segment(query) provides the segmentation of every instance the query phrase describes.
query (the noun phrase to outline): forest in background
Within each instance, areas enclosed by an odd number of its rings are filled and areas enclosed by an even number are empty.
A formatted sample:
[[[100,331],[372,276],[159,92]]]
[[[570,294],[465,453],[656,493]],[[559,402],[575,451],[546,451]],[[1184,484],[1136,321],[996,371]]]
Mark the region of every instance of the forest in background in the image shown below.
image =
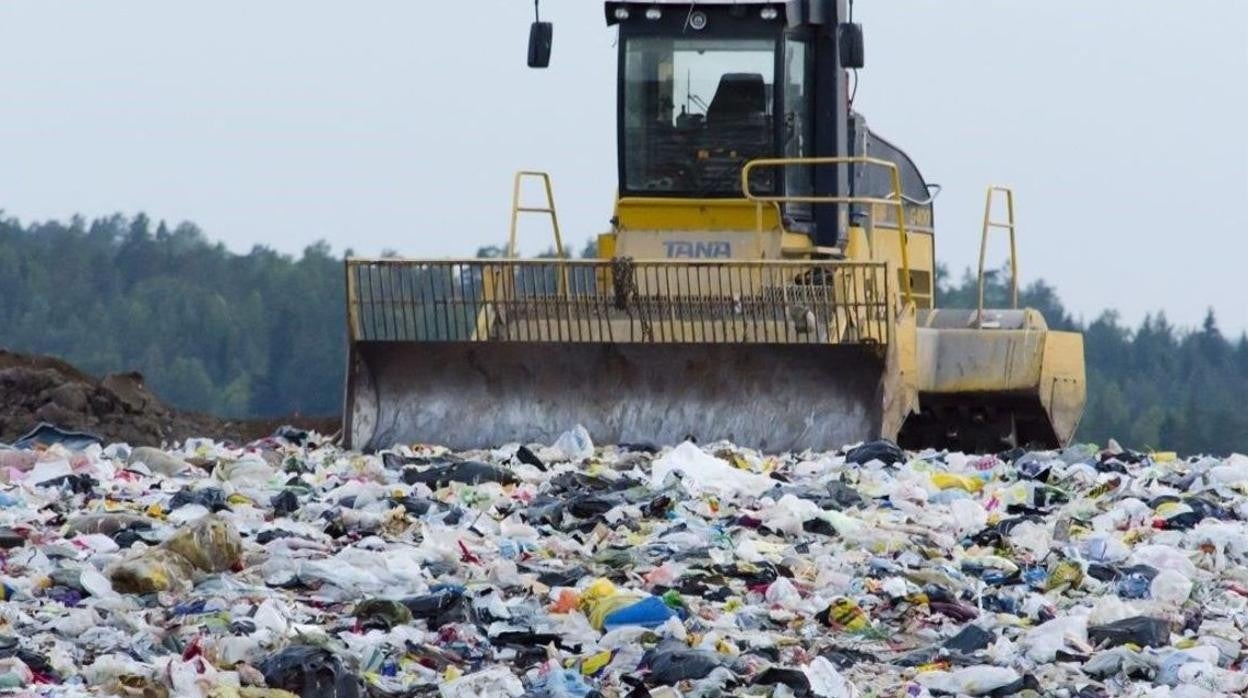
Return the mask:
[[[324,241],[310,246],[297,258],[259,245],[241,256],[210,240],[191,222],[171,227],[142,215],[24,225],[0,213],[0,348],[59,356],[94,374],[131,370],[143,372],[151,389],[180,408],[236,417],[336,414],[340,409],[345,361],[344,277],[342,259]],[[1218,454],[1248,450],[1248,413],[1240,402],[1248,393],[1248,335],[1224,336],[1211,311],[1200,328],[1175,328],[1160,311],[1135,327],[1126,326],[1111,308],[1090,322],[1079,322],[1063,307],[1056,289],[1039,279],[1022,289],[1022,304],[1042,311],[1052,328],[1084,331],[1090,399],[1079,439],[1103,444],[1111,436],[1126,446]],[[937,282],[943,307],[976,307],[977,281],[969,271],[956,279],[942,269]],[[1008,292],[1001,274],[992,274],[987,289],[988,307],[1006,307]],[[499,248],[483,248],[478,256],[498,256]],[[591,244],[581,254],[593,255]]]

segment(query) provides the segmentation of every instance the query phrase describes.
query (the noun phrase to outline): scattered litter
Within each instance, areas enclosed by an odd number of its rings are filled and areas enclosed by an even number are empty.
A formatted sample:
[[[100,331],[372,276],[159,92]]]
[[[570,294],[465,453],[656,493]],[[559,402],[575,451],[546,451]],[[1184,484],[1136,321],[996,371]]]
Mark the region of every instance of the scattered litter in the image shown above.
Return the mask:
[[[909,454],[884,441],[830,453],[764,454],[728,444],[595,446],[581,428],[567,432],[554,444],[525,444],[455,454],[434,446],[403,446],[374,455],[345,452],[314,432],[285,429],[244,447],[198,439],[167,450],[69,440],[0,451],[0,606],[0,689],[155,696],[609,696],[1040,696],[1059,686],[1069,697],[1242,695],[1248,615],[1248,459],[1176,458],[1086,447],[980,456],[930,451]]]

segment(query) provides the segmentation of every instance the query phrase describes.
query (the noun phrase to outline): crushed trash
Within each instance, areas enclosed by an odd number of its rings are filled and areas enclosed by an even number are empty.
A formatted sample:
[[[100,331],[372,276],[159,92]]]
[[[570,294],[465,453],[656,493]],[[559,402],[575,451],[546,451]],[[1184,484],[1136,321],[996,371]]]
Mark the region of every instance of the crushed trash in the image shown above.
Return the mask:
[[[780,696],[847,698],[875,696],[1230,696],[1248,692],[1248,457],[1190,458],[1079,446],[1061,451],[990,454],[907,452],[880,441],[828,453],[764,454],[728,444],[594,445],[583,429],[571,429],[554,444],[514,444],[460,453],[414,444],[371,455],[344,451],[315,432],[287,428],[245,446],[199,438],[163,449],[54,438],[21,448],[0,446],[0,690],[164,696]]]

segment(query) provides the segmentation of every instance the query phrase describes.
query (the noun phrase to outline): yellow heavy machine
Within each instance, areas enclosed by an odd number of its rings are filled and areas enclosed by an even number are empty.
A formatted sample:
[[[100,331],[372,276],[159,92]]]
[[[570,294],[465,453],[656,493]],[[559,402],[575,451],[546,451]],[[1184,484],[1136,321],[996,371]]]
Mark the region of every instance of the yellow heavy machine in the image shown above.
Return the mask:
[[[1072,439],[1086,402],[1082,336],[1049,330],[1040,312],[1018,308],[1013,192],[989,188],[981,243],[979,308],[937,310],[933,202],[935,192],[906,154],[870,130],[850,102],[851,72],[863,66],[862,29],[850,20],[844,0],[606,2],[606,22],[618,30],[618,194],[610,230],[597,238],[597,259],[572,260],[564,252],[549,177],[535,172],[517,174],[509,258],[449,260],[349,259],[346,266],[350,346],[344,432],[354,448],[372,449],[417,441],[466,448],[511,442],[549,442],[572,425],[583,424],[596,441],[674,443],[691,436],[703,441],[722,439],[770,451],[834,448],[872,438],[889,438],[909,447],[945,447],[980,451],[1018,445],[1060,446]],[[991,230],[1009,233],[1015,307],[985,310],[982,291],[985,251]],[[533,212],[551,216],[557,259],[515,260],[515,218]],[[548,64],[553,28],[540,21],[532,27],[529,63],[539,68]],[[521,182],[531,175],[544,181],[547,201],[540,207],[520,203]],[[994,196],[1006,204],[1004,216],[993,218]]]

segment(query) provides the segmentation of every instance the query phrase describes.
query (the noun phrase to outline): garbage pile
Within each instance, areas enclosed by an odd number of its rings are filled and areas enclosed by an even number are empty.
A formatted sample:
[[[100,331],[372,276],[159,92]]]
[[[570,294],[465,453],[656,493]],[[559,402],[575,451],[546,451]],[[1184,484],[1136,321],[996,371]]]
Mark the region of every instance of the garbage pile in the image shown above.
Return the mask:
[[[241,448],[194,438],[173,451],[122,445],[0,450],[0,688],[140,696],[573,696],[1068,696],[1225,696],[1248,692],[1244,663],[1248,620],[1248,457],[1189,458],[1078,446],[1060,452],[906,453],[883,441],[838,452],[766,455],[726,443],[594,446],[581,428],[556,442],[458,453],[420,445],[369,455],[344,451],[316,434],[290,430]]]

